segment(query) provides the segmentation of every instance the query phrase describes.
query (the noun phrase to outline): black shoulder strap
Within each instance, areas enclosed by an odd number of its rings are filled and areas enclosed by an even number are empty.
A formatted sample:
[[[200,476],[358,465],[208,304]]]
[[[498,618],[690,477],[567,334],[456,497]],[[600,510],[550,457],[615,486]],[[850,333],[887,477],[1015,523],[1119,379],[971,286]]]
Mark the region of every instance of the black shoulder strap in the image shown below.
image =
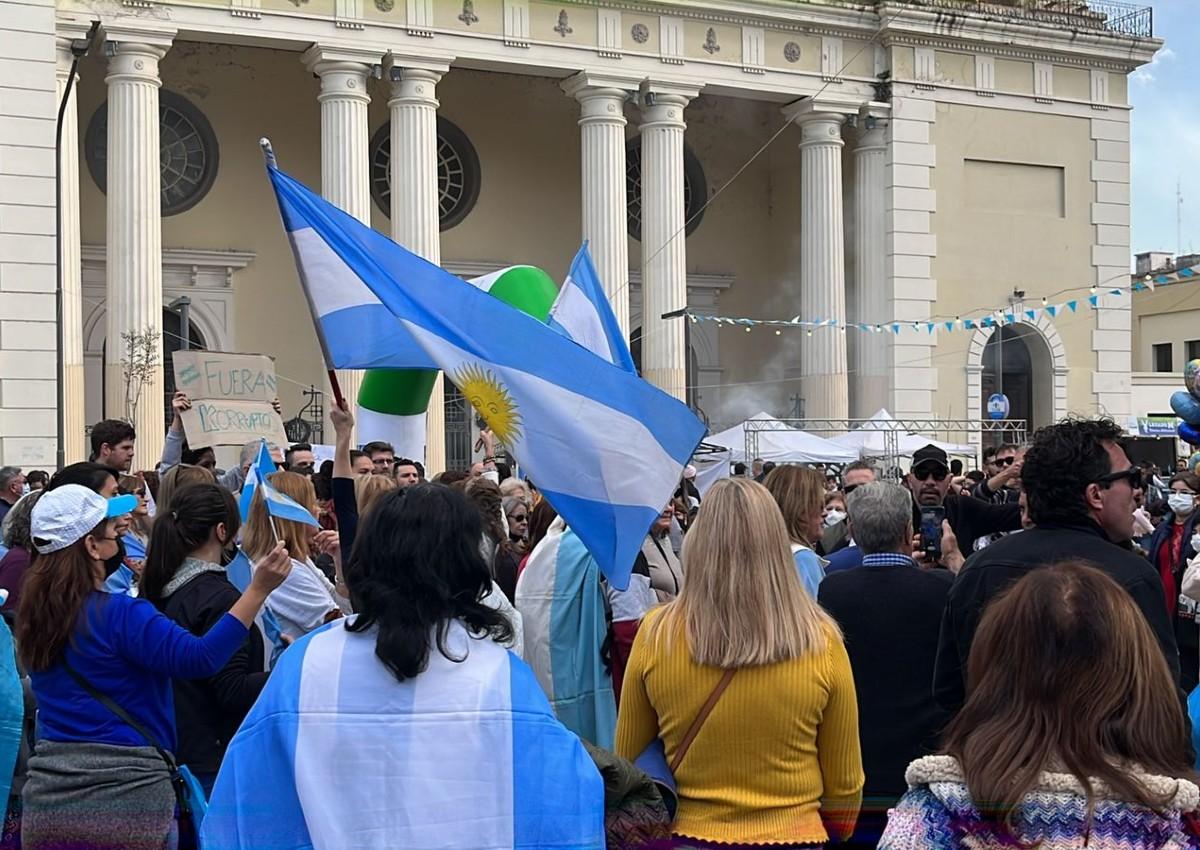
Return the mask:
[[[137,721],[117,703],[94,686],[71,666],[64,656],[62,661],[63,667],[76,683],[117,717],[146,740],[148,744],[154,748],[167,764],[170,770],[175,771],[177,766],[173,756],[159,744],[144,726]]]

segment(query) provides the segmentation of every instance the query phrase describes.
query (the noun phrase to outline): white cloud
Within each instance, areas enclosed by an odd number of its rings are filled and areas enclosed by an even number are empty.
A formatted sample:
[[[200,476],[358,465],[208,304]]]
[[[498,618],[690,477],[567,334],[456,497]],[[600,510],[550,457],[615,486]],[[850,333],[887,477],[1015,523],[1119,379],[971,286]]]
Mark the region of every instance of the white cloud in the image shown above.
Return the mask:
[[[1168,46],[1164,46],[1155,55],[1150,63],[1139,68],[1132,73],[1131,77],[1135,82],[1147,84],[1156,81],[1155,70],[1161,63],[1168,62],[1172,62],[1177,58],[1177,54]]]

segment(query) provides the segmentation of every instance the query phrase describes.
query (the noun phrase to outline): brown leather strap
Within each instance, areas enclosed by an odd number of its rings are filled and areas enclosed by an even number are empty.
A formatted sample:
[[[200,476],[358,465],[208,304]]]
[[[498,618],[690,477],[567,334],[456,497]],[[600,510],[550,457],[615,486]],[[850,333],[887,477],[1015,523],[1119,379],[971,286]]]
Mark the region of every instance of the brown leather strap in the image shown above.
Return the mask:
[[[722,677],[699,712],[677,750],[669,766],[670,771],[673,775],[683,760],[710,713],[715,707],[737,671],[733,668],[725,671]]]

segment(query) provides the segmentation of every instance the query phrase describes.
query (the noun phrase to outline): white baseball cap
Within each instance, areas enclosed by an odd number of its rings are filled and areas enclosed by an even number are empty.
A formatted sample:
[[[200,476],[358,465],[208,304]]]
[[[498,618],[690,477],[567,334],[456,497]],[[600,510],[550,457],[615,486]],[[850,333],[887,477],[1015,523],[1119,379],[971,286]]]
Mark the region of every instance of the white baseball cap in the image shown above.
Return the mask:
[[[123,495],[108,499],[81,485],[69,484],[43,493],[33,508],[31,516],[31,535],[38,553],[47,554],[67,548],[86,536],[103,520],[130,514],[137,506],[137,496]]]

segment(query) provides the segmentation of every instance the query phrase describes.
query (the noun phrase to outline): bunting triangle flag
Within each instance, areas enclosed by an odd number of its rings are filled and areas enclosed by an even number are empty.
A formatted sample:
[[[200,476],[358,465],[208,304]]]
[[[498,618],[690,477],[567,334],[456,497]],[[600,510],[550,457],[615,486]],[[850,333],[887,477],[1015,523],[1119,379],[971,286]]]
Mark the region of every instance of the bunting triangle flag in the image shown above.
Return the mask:
[[[1055,317],[1060,309],[1060,305],[1050,305],[1046,307],[1046,311],[1051,317]]]
[[[1077,300],[1072,300],[1067,303],[1068,308],[1074,313],[1077,309]]]
[[[1088,299],[1089,304],[1094,308],[1098,306],[1098,301],[1099,295],[1091,295]]]
[[[1036,320],[1036,312],[1033,308],[1025,311],[1025,314],[1028,320],[1032,322]]]

